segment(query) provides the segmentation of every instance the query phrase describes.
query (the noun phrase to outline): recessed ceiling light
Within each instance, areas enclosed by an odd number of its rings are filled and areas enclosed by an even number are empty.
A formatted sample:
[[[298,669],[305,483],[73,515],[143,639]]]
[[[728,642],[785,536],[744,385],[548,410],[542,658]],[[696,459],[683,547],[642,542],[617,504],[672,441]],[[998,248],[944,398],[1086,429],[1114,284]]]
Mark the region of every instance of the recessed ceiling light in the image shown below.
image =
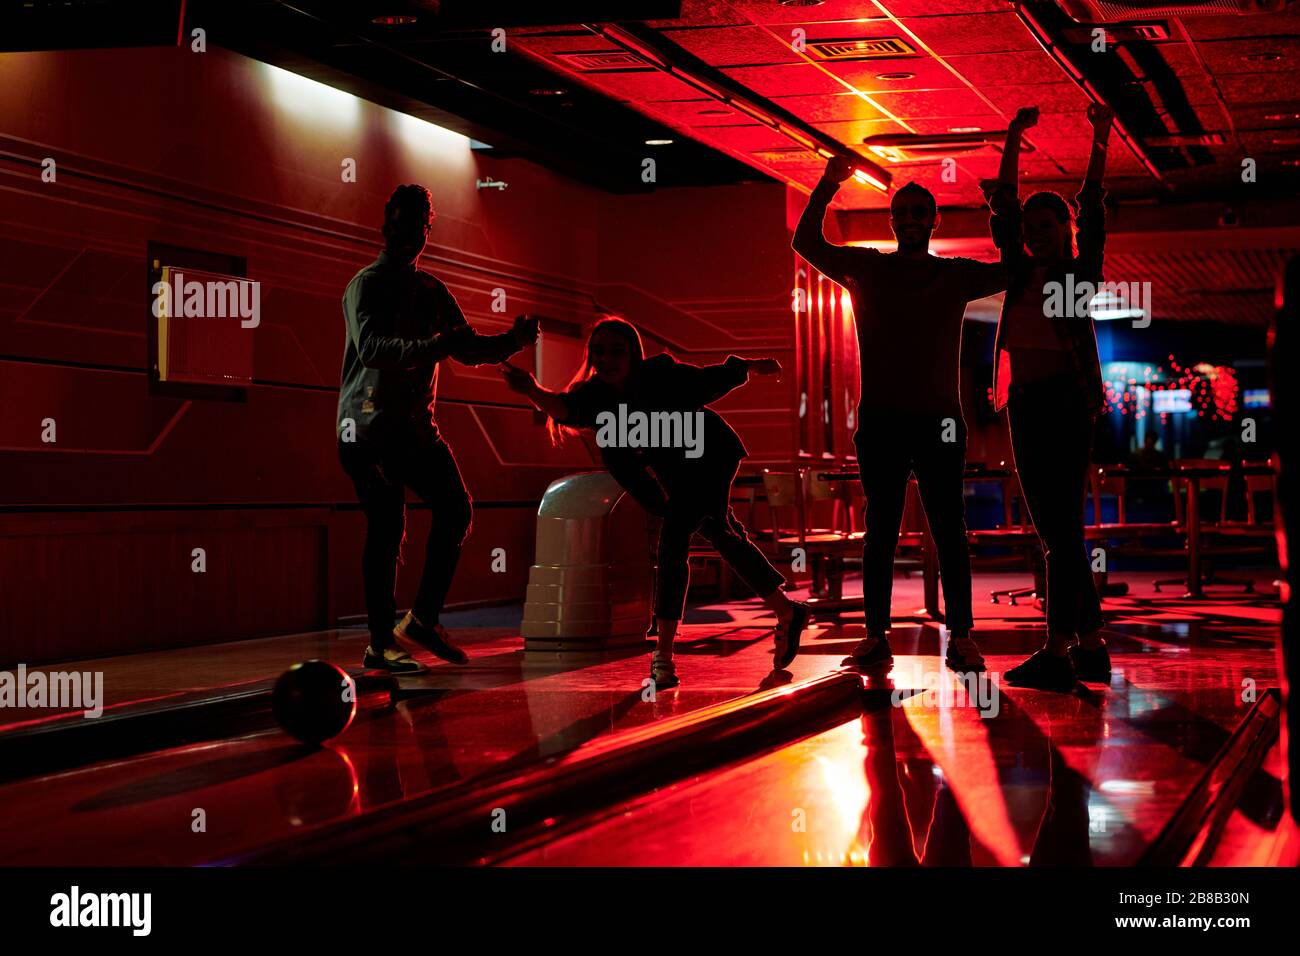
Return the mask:
[[[649,139],[645,140],[645,145],[654,146],[661,146],[673,144],[674,140],[665,138],[659,139]]]
[[[563,88],[534,88],[529,91],[531,95],[538,96],[560,96],[567,95],[568,90]]]
[[[889,81],[898,80],[905,80],[915,78],[915,74],[911,72],[892,72],[888,73],[877,74],[877,79]]]
[[[1277,52],[1271,51],[1244,55],[1243,59],[1250,62],[1275,62],[1284,59],[1284,54]]]
[[[376,25],[391,26],[406,25],[410,25],[417,22],[417,17],[412,15],[389,15],[387,16],[376,16],[372,18],[372,23]]]
[[[1300,113],[1276,113],[1265,115],[1263,118],[1268,121],[1277,121],[1300,120]]]
[[[981,127],[975,126],[955,126],[949,128],[949,132],[954,133],[973,133],[982,131]]]

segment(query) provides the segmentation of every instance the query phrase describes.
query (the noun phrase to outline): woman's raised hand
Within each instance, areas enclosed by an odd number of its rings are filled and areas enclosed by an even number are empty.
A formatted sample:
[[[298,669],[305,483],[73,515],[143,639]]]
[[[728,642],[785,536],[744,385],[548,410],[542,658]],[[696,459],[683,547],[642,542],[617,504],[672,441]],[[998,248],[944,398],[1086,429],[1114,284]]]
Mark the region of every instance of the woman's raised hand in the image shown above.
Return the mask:
[[[1103,137],[1108,134],[1114,119],[1114,110],[1107,104],[1094,102],[1089,105],[1087,111],[1087,117],[1097,135]]]

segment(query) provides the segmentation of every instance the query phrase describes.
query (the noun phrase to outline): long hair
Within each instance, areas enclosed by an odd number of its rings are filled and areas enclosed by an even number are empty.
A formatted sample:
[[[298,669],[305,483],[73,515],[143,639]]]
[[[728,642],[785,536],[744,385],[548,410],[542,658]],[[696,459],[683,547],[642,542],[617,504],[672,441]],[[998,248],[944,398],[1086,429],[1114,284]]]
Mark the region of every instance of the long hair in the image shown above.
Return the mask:
[[[1040,191],[1029,196],[1024,203],[1023,210],[1026,215],[1034,208],[1042,208],[1052,213],[1056,220],[1067,227],[1062,258],[1067,261],[1075,257],[1075,224],[1071,208],[1067,200],[1055,191]]]
[[[629,322],[617,316],[606,315],[593,326],[589,334],[586,346],[584,361],[564,389],[567,392],[593,377],[595,373],[594,363],[591,353],[592,342],[597,333],[604,331],[612,332],[624,339],[628,347],[631,366],[633,370],[644,360],[644,346],[638,330]],[[548,417],[547,426],[553,445],[559,445],[566,435],[576,434],[578,430],[560,424]]]

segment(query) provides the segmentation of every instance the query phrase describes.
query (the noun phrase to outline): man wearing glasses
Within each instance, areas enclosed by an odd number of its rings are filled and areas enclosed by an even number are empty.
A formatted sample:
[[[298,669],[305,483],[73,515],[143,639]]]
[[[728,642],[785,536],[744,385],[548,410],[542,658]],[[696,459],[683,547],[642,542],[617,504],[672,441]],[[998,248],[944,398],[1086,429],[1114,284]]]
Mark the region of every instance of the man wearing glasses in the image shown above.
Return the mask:
[[[343,297],[346,337],[336,429],[340,461],[355,486],[367,523],[362,563],[370,643],[365,652],[364,666],[401,674],[424,670],[395,640],[403,637],[454,663],[467,663],[465,652],[452,644],[439,619],[472,518],[472,505],[450,448],[440,436],[434,417],[438,364],[448,357],[469,365],[496,364],[537,341],[538,320],[518,317],[511,331],[489,337],[474,332],[445,283],[415,265],[425,246],[434,215],[429,191],[419,184],[397,186],[385,207],[383,252],[351,280]],[[397,566],[405,533],[405,489],[409,488],[431,507],[432,520],[419,587],[410,612],[394,627],[397,606],[394,590]]]

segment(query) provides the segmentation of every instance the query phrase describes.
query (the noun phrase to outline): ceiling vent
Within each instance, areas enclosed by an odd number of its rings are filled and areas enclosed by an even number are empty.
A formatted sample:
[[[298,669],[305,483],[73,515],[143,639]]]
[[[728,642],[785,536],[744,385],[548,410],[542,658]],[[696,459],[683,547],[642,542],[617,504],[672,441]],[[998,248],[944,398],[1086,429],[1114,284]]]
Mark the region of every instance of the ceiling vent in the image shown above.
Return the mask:
[[[1221,132],[1208,132],[1206,133],[1194,133],[1145,136],[1141,137],[1143,143],[1155,147],[1217,146],[1225,145],[1225,138]]]
[[[1154,22],[1150,23],[1133,24],[1128,27],[1140,38],[1150,41],[1165,41],[1170,39],[1170,32],[1167,24],[1163,22]]]
[[[750,153],[756,160],[772,166],[794,166],[821,165],[824,161],[816,151],[798,146],[792,146],[767,149]]]
[[[811,41],[806,44],[806,51],[815,58],[826,61],[866,60],[916,56],[918,51],[901,38],[888,37],[886,38],[830,40]]]
[[[608,71],[653,70],[651,63],[634,53],[623,50],[607,50],[609,51],[557,53],[553,57],[575,72],[584,73]]]
[[[1077,23],[1110,23],[1168,17],[1267,13],[1279,11],[1290,5],[1291,0],[1187,0],[1168,2],[1156,0],[1056,0],[1058,6]]]

